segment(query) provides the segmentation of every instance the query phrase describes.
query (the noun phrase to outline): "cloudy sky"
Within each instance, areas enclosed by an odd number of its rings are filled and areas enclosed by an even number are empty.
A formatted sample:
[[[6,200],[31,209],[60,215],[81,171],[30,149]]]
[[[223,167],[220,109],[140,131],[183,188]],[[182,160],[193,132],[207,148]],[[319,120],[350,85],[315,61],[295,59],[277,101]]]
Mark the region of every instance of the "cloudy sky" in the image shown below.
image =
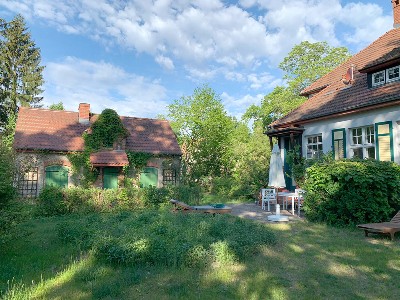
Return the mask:
[[[209,0],[58,0],[0,0],[0,16],[10,21],[18,12],[24,16],[34,41],[41,50],[45,83],[44,106],[62,101],[67,110],[76,111],[80,102],[90,103],[92,112],[99,113],[105,108],[113,108],[121,115],[153,118],[166,112],[166,105],[184,95],[191,95],[196,87],[207,84],[219,94],[228,112],[239,118],[250,104],[259,104],[263,96],[282,83],[282,72],[276,67],[294,45],[306,40],[313,42],[326,41],[333,46],[346,46],[354,54],[393,27],[391,0],[295,0],[251,0],[231,1]]]

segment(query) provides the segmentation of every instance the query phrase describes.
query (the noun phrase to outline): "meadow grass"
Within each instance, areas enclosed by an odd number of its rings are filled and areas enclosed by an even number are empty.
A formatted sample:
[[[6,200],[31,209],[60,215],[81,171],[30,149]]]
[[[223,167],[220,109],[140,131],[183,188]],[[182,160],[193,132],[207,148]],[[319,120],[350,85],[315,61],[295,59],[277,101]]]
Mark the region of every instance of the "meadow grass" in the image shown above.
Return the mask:
[[[400,299],[400,239],[398,235],[393,243],[387,237],[377,236],[365,238],[362,231],[348,228],[334,228],[319,224],[297,221],[286,224],[265,224],[265,230],[276,232],[277,244],[263,247],[256,253],[249,253],[249,258],[232,263],[213,262],[205,267],[167,266],[160,264],[112,264],[97,258],[92,250],[77,243],[67,243],[59,238],[57,228],[80,216],[63,216],[28,220],[14,228],[13,233],[16,237],[1,244],[0,263],[0,289],[4,299]],[[108,218],[109,214],[101,214],[97,218]]]

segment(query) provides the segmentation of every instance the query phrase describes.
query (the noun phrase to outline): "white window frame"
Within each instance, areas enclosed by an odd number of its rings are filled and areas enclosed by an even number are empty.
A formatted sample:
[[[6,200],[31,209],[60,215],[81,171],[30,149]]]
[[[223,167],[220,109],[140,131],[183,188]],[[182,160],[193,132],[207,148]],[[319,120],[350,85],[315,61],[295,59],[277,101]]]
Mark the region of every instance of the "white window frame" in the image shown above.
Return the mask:
[[[376,158],[376,148],[375,133],[375,129],[374,125],[369,125],[367,126],[366,126],[350,128],[350,141],[351,157],[354,157],[354,149],[362,149],[363,156],[362,159],[369,158],[368,153],[368,149],[373,147],[374,149],[374,158]],[[355,144],[353,140],[353,130],[358,130],[361,129],[361,144]],[[368,127],[372,129],[373,133],[371,136],[371,134],[367,136],[367,131]],[[373,139],[373,143],[372,143],[368,141],[368,137],[372,137]]]
[[[386,82],[387,82],[390,83],[388,82],[398,81],[400,78],[400,65],[398,66],[397,66],[390,68],[386,70]],[[389,77],[389,72],[392,70],[394,70],[397,69],[399,70],[399,77],[391,79]]]
[[[376,72],[372,74],[372,86],[379,86],[385,84],[386,80],[386,74],[385,70],[381,70],[383,71]],[[383,76],[383,81],[377,83],[376,84],[374,80],[375,76],[380,75],[378,74],[382,74]]]
[[[323,153],[323,146],[322,133],[319,134],[317,134],[304,137],[306,138],[306,158],[308,159],[319,158]],[[321,150],[316,151],[314,150],[311,152],[309,152],[309,145],[316,145],[318,149],[318,145],[321,145]],[[309,143],[309,138],[313,138],[316,137],[318,142],[314,143],[315,142]],[[320,140],[322,141],[318,141],[318,137],[322,138]]]

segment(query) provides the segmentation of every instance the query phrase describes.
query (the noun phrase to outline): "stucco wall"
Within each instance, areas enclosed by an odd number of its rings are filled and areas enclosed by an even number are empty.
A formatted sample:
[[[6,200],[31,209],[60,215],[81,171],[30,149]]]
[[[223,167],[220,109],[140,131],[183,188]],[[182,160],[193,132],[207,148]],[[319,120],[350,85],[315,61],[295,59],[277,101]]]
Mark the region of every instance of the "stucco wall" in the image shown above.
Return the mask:
[[[346,129],[346,157],[350,158],[353,152],[350,150],[351,140],[351,133],[349,129],[352,128],[373,125],[376,123],[383,122],[392,121],[393,131],[393,137],[394,159],[395,162],[400,164],[400,155],[399,151],[400,135],[400,127],[397,123],[398,120],[400,124],[400,107],[390,107],[388,108],[378,109],[371,111],[339,117],[334,119],[330,119],[304,124],[305,131],[303,133],[302,146],[303,152],[303,156],[306,157],[307,145],[307,137],[311,135],[322,134],[323,149],[324,153],[332,150],[332,130],[344,128]]]

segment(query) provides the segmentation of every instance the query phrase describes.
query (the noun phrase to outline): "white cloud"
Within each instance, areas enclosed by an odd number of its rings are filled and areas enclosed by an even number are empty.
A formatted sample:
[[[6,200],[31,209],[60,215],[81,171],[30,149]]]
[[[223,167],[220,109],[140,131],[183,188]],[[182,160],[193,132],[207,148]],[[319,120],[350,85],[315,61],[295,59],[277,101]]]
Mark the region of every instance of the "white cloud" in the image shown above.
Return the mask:
[[[169,70],[173,70],[174,68],[174,64],[172,60],[168,57],[162,56],[163,55],[158,55],[155,59],[157,63],[164,67],[165,68]]]
[[[127,72],[120,68],[108,63],[102,62],[93,62],[72,57],[68,57],[63,62],[51,62],[47,64],[44,76],[46,80],[44,96],[44,105],[48,105],[62,101],[67,109],[76,111],[79,103],[84,102],[90,103],[93,112],[99,113],[106,108],[113,108],[121,115],[135,116],[140,117],[154,117],[158,114],[166,112],[166,91],[164,87],[156,81],[152,81],[141,76]]]
[[[48,23],[67,33],[82,34],[103,42],[107,46],[115,44],[152,55],[157,62],[166,69],[173,69],[182,62],[190,72],[189,76],[199,76],[199,79],[210,78],[216,69],[222,68],[228,72],[236,72],[243,67],[250,69],[270,63],[275,67],[294,45],[306,40],[311,41],[326,41],[335,46],[341,45],[345,42],[357,49],[366,45],[391,28],[392,16],[385,16],[380,6],[371,0],[344,3],[343,0],[240,0],[235,4],[220,0],[159,0],[155,1],[61,0],[57,1],[39,0],[8,0],[0,4],[10,10],[21,13],[30,18],[35,18]],[[345,36],[338,30],[339,26],[347,30]],[[386,5],[390,6],[390,2],[386,1]]]
[[[247,108],[252,104],[259,105],[261,104],[261,101],[265,95],[261,94],[254,95],[250,95],[248,94],[240,97],[236,97],[228,94],[227,92],[223,92],[221,95],[222,102],[224,105],[229,115],[234,116],[238,119],[242,119],[241,118]]]

